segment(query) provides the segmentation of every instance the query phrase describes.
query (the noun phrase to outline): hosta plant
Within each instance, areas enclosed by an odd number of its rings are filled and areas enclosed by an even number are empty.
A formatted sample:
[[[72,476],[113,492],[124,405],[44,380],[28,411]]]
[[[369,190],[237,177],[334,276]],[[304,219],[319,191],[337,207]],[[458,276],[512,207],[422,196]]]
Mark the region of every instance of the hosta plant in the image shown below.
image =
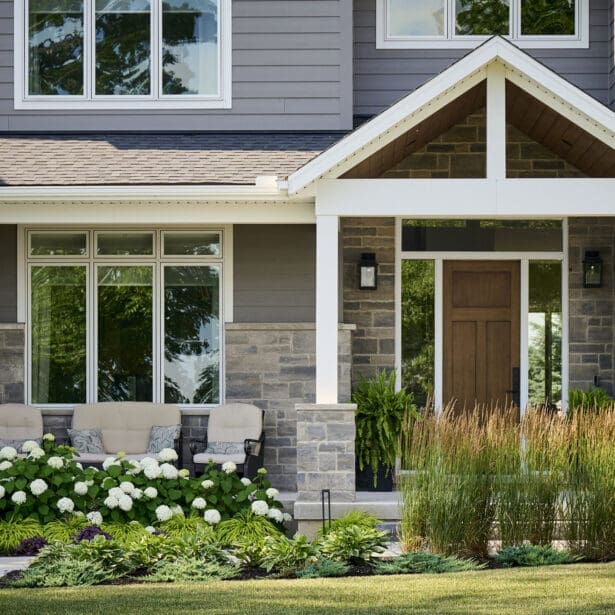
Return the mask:
[[[321,539],[320,545],[320,551],[326,558],[353,565],[359,565],[364,564],[372,560],[374,554],[383,552],[388,539],[388,533],[372,528],[350,525],[330,532]]]

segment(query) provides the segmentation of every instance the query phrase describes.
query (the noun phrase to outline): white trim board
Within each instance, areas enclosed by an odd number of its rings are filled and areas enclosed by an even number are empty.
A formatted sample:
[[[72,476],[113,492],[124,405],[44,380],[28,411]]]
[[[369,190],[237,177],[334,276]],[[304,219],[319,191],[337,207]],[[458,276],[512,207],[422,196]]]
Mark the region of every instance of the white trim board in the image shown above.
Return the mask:
[[[447,69],[370,121],[363,125],[291,175],[288,180],[289,195],[300,193],[311,194],[315,190],[312,184],[321,179],[337,178],[411,128],[443,107],[487,77],[487,67],[496,61],[505,67],[505,77],[569,119],[610,147],[615,148],[615,113],[501,37],[493,37]]]
[[[498,180],[482,179],[332,179],[319,181],[315,215],[364,216],[395,216],[419,218],[510,218],[516,219],[559,218],[570,216],[613,216],[614,210],[615,178],[549,178],[545,179],[502,179]]]

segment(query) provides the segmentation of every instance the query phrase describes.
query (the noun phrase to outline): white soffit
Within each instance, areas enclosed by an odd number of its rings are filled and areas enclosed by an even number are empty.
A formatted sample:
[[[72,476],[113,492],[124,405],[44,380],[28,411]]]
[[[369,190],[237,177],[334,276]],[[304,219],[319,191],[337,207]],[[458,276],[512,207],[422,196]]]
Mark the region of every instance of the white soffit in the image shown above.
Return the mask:
[[[502,37],[493,37],[416,90],[347,136],[288,177],[288,195],[292,196],[303,190],[305,195],[316,193],[314,183],[320,179],[336,179],[420,122],[438,111],[486,78],[488,65],[496,61],[504,65],[507,79],[583,129],[610,147],[615,149],[615,113]]]

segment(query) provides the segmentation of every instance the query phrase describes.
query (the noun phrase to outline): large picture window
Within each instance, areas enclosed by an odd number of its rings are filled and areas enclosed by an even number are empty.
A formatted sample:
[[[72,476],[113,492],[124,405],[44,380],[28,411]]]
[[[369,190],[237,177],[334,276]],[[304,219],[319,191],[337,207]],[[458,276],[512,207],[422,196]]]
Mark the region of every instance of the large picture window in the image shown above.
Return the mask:
[[[474,47],[489,36],[502,35],[512,39],[519,47],[534,48],[559,47],[589,47],[589,4],[587,0],[377,0],[377,45],[383,48]]]
[[[71,404],[99,401],[159,401],[169,403],[205,405],[220,403],[221,352],[221,293],[223,248],[221,231],[66,231],[32,231],[28,232],[29,387],[28,400],[36,404]]]
[[[15,60],[16,108],[111,108],[161,106],[180,107],[230,107],[231,35],[231,0],[17,0],[16,9],[17,42]]]

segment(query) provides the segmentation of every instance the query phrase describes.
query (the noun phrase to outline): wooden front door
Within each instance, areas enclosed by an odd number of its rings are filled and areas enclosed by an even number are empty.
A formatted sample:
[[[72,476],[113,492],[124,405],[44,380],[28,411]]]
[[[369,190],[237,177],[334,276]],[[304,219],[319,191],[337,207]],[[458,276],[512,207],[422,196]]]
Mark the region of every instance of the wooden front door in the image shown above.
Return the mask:
[[[475,404],[504,407],[518,401],[519,377],[520,298],[520,263],[515,261],[444,261],[443,311],[444,339],[443,400],[445,404],[454,400],[456,409],[473,408]]]

